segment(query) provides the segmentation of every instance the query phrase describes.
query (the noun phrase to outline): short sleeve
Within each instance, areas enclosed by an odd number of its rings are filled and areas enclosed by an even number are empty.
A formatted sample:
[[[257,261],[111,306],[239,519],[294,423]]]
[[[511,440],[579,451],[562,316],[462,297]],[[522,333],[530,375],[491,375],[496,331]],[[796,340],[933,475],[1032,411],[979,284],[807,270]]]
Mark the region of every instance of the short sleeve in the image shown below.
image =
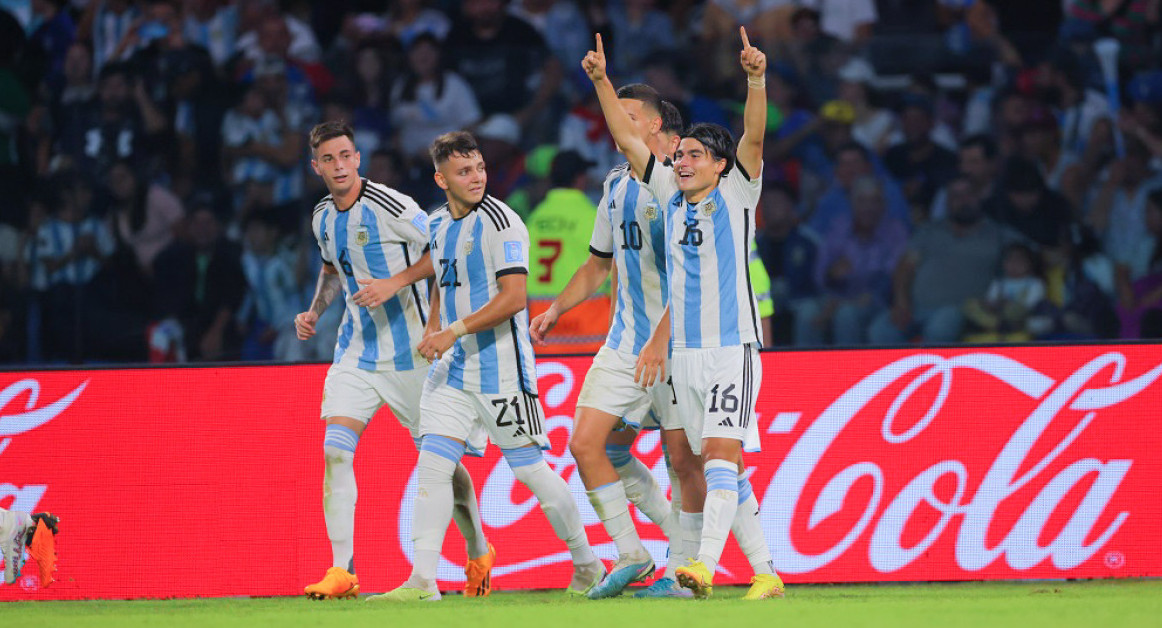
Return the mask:
[[[329,258],[325,242],[325,236],[323,223],[323,219],[326,213],[325,211],[317,211],[312,218],[312,229],[319,247],[322,261],[326,264],[333,265],[333,261]]]
[[[736,162],[735,167],[723,178],[722,185],[724,189],[724,195],[728,203],[732,201],[741,202],[742,206],[753,210],[757,206],[762,187],[762,169],[755,173],[750,173],[744,170],[741,165]]]
[[[609,214],[609,204],[613,186],[618,182],[616,178],[611,181],[607,180],[604,186],[604,193],[598,205],[589,247],[590,253],[601,258],[612,258],[614,250],[613,234]]]
[[[526,226],[513,214],[507,214],[507,223],[501,223],[499,231],[490,224],[486,224],[485,231],[487,250],[492,259],[494,269],[497,278],[510,274],[528,274],[529,256],[529,235]]]
[[[396,229],[402,240],[423,248],[428,246],[430,237],[429,226],[429,217],[411,198],[405,198],[404,203],[405,209],[396,220]]]
[[[642,182],[663,208],[666,207],[672,197],[679,192],[675,174],[672,166],[665,163],[659,163],[652,154],[646,166]]]

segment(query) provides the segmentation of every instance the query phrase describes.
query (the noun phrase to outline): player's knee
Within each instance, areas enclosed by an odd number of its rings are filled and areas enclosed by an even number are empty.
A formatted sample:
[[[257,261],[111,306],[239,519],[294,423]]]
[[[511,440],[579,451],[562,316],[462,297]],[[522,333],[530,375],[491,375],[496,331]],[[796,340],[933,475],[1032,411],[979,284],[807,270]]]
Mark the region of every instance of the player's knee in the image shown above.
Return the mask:
[[[547,466],[544,460],[542,451],[536,445],[511,449],[503,449],[502,453],[517,480],[526,485],[534,474],[543,466]]]
[[[630,464],[632,460],[632,456],[630,452],[630,445],[612,444],[605,444],[605,453],[611,463],[615,468],[624,466]]]
[[[360,436],[356,431],[346,426],[337,424],[328,424],[325,431],[324,446],[324,452],[327,457],[348,458],[354,455]]]
[[[577,435],[570,440],[569,447],[570,452],[576,461],[580,464],[586,464],[600,457],[605,455],[604,443],[596,442],[586,438],[582,435]]]

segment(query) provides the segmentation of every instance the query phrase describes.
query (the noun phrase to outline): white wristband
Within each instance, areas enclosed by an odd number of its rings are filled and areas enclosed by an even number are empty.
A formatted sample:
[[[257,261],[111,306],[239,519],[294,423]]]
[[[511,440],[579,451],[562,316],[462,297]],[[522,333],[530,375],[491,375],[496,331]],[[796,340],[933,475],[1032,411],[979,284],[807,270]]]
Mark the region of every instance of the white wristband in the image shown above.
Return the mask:
[[[450,325],[449,328],[455,335],[457,338],[462,337],[468,333],[466,327],[466,326],[462,320],[457,320]]]
[[[766,84],[765,76],[761,76],[757,77],[748,76],[747,83],[750,88],[764,89]]]

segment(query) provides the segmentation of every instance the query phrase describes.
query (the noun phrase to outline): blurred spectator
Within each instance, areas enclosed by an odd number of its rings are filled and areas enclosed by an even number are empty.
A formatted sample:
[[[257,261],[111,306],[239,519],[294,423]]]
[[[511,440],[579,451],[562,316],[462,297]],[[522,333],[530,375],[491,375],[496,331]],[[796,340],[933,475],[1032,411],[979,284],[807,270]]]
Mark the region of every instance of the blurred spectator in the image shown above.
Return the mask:
[[[52,197],[42,187],[30,196],[27,208],[27,223],[21,238],[17,284],[25,286],[26,318],[26,333],[27,343],[25,354],[28,360],[35,363],[45,359],[45,348],[44,315],[46,296],[50,283],[50,273],[47,266],[45,252],[51,252],[52,243],[48,239],[48,234],[42,233],[41,228],[49,220]]]
[[[223,153],[222,165],[226,172],[226,180],[234,190],[237,199],[248,183],[255,182],[271,186],[272,201],[275,205],[298,199],[302,192],[303,120],[289,107],[281,107],[268,96],[267,81],[274,82],[276,92],[284,76],[282,68],[277,65],[256,68],[256,81],[246,88],[239,105],[227,113],[222,123]]]
[[[808,228],[799,224],[795,195],[792,188],[783,183],[767,185],[760,199],[762,223],[756,234],[757,251],[772,281],[771,294],[775,310],[772,325],[772,337],[767,342],[778,345],[807,345],[817,336],[810,327],[819,310],[816,298],[818,292],[815,276],[819,247],[819,237]]]
[[[780,17],[785,17],[785,8],[792,4],[792,0],[710,0],[704,5],[700,27],[700,43],[697,61],[698,72],[704,77],[715,77],[714,83],[706,87],[718,88],[717,83],[723,81],[737,65],[738,51],[740,45],[739,28],[745,26],[749,38],[758,45],[776,40],[775,34]]]
[[[281,253],[278,246],[279,233],[277,220],[268,212],[256,212],[249,216],[244,229],[244,248],[241,258],[241,267],[247,283],[247,292],[237,314],[237,322],[243,331],[241,360],[286,360],[292,353],[292,345],[297,342],[293,324],[294,316],[301,310],[297,285],[292,267]]]
[[[1077,162],[1077,156],[1064,150],[1061,142],[1062,136],[1056,120],[1046,108],[1036,108],[1031,112],[1025,126],[1018,132],[1018,153],[1035,164],[1044,178],[1047,188],[1061,193],[1067,184],[1067,176]]]
[[[15,206],[9,201],[22,198],[27,170],[20,161],[19,140],[21,123],[33,108],[32,95],[18,74],[18,62],[24,47],[23,34],[18,23],[6,12],[0,10],[0,82],[0,193],[6,201],[0,204],[0,220],[17,218]]]
[[[430,161],[427,150],[432,141],[442,133],[471,127],[481,120],[481,112],[471,88],[461,76],[446,69],[443,62],[440,42],[431,34],[422,34],[414,38],[408,51],[408,72],[396,80],[391,92],[391,122],[399,131],[399,146],[408,158],[420,162]]]
[[[778,140],[772,144],[768,159],[786,169],[790,165],[800,165],[798,176],[801,205],[805,208],[814,208],[823,195],[833,184],[835,162],[841,149],[853,143],[851,132],[851,125],[854,119],[854,111],[850,104],[843,101],[831,101],[820,107],[819,114],[797,129],[786,134],[777,133]],[[798,164],[788,164],[784,161],[789,156],[794,157]]]
[[[553,298],[560,294],[573,275],[589,256],[588,242],[593,231],[596,209],[583,190],[589,186],[587,171],[593,164],[574,151],[566,150],[558,153],[553,160],[549,177],[551,188],[527,219],[531,250],[529,263],[528,294],[530,298],[546,297]]]
[[[1118,264],[1129,265],[1143,248],[1148,246],[1152,236],[1147,229],[1145,217],[1148,194],[1162,185],[1158,172],[1151,168],[1149,152],[1139,141],[1128,141],[1126,147],[1126,156],[1110,165],[1105,181],[1099,188],[1087,215],[1087,222],[1102,240],[1105,253]]]
[[[1123,63],[1134,65],[1158,60],[1150,58],[1150,26],[1157,23],[1157,3],[1150,0],[1064,0],[1065,18],[1061,26],[1062,38],[1082,38],[1093,40],[1103,37],[1115,37],[1121,45],[1120,58]],[[1151,9],[1156,13],[1151,16]]]
[[[425,0],[397,0],[388,4],[385,27],[403,46],[408,47],[414,38],[422,34],[429,34],[442,41],[447,35],[451,27],[451,22],[446,15],[439,11],[426,6]]]
[[[874,318],[887,310],[892,294],[892,275],[908,243],[907,229],[901,221],[886,214],[884,197],[878,180],[870,176],[861,176],[852,185],[852,215],[834,221],[820,253],[816,274],[817,283],[823,290],[823,305],[813,324],[821,334],[813,344],[821,344],[824,332],[828,332],[836,345],[856,345],[865,343],[867,327]]]
[[[1006,166],[1002,181],[1002,192],[985,205],[986,212],[998,223],[1011,228],[1042,249],[1058,258],[1062,256],[1069,237],[1073,214],[1066,199],[1058,193],[1047,188],[1040,172],[1035,164],[1022,158],[1013,158]]]
[[[236,48],[251,65],[260,63],[264,58],[273,57],[287,61],[292,60],[308,64],[317,63],[321,57],[321,48],[314,33],[309,25],[289,14],[280,13],[276,3],[256,2],[251,5],[254,9],[254,15],[246,17],[243,21],[249,28],[237,39]]]
[[[960,174],[970,182],[977,198],[986,203],[997,193],[998,157],[996,144],[989,137],[982,135],[966,137],[961,143],[958,158]],[[937,194],[933,202],[929,220],[939,220],[948,216],[947,203],[947,186]]]
[[[96,94],[90,50],[83,42],[74,42],[66,53],[63,71],[59,81],[49,84],[50,100],[48,104],[53,127],[58,128],[77,128],[81,120],[93,105]],[[38,172],[46,169],[38,165]]]
[[[88,213],[88,207],[80,205],[72,190],[60,185],[63,181],[55,181],[55,185],[40,200],[48,210],[50,217],[42,222],[26,248],[26,260],[33,270],[34,288],[40,292],[44,357],[50,361],[80,362],[84,359],[83,336],[96,330],[85,322],[89,319],[84,313],[93,295],[85,295],[86,289],[114,251],[115,243],[107,223]]]
[[[235,56],[240,24],[240,17],[237,5],[230,0],[185,0],[182,22],[182,29],[186,40],[208,51],[215,66],[222,67]]]
[[[903,142],[894,146],[887,151],[883,162],[887,169],[899,183],[905,197],[911,206],[927,208],[936,194],[957,172],[957,158],[953,153],[932,141],[933,119],[933,103],[922,97],[912,97],[906,101],[901,114],[901,127]]]
[[[610,134],[595,93],[591,90],[563,117],[558,130],[558,149],[575,151],[595,164],[589,173],[594,180],[603,179],[610,169],[626,160],[618,150]]]
[[[1162,189],[1155,189],[1148,195],[1144,218],[1147,235],[1127,259],[1118,263],[1116,270],[1118,312],[1121,324],[1121,338],[1162,338],[1162,245]]]
[[[150,101],[166,114],[172,115],[176,101],[173,91],[182,77],[192,73],[208,76],[213,75],[213,62],[206,49],[189,42],[185,37],[178,9],[173,2],[155,0],[147,3],[143,17],[146,21],[138,30],[139,43],[130,61],[134,75],[140,78]]]
[[[725,126],[730,125],[726,112],[716,100],[693,91],[684,84],[679,77],[673,55],[665,54],[656,54],[645,61],[644,74],[644,82],[657,90],[661,98],[675,105],[678,109],[683,119],[690,125],[702,122],[713,123]]]
[[[211,208],[198,205],[189,215],[186,239],[176,240],[157,256],[152,270],[156,281],[155,310],[160,320],[171,319],[180,324],[187,355],[190,359],[208,361],[238,359],[240,352],[240,340],[235,321],[246,291],[246,280],[241,267],[239,246],[222,237],[219,220]]]
[[[833,184],[820,199],[809,218],[809,224],[817,233],[828,234],[838,220],[845,218],[850,219],[852,215],[851,195],[853,186],[857,179],[866,176],[874,176],[879,180],[883,199],[886,204],[888,214],[906,225],[910,223],[910,208],[898,186],[886,173],[877,172],[873,158],[861,144],[851,143],[841,148],[837,153]]]
[[[108,181],[115,235],[119,241],[125,243],[132,251],[141,270],[147,275],[152,271],[157,254],[173,241],[175,225],[181,220],[183,212],[181,203],[171,192],[160,186],[150,184],[142,179],[130,161],[118,160],[109,170]]]
[[[520,127],[525,128],[544,112],[556,93],[561,77],[561,67],[535,29],[526,22],[505,12],[503,0],[466,0],[462,3],[460,19],[454,23],[446,41],[449,65],[469,83],[485,116],[501,113],[512,116]]]
[[[821,16],[821,27],[824,32],[846,43],[861,46],[869,40],[873,33],[874,26],[878,20],[878,14],[874,0],[800,0],[800,5],[817,10]]]
[[[58,129],[57,144],[59,152],[69,159],[79,172],[88,173],[99,181],[107,177],[111,166],[116,160],[130,160],[145,165],[149,136],[162,132],[167,126],[166,119],[149,98],[142,83],[134,78],[128,65],[113,62],[101,70],[98,87],[98,100],[93,107],[81,108],[78,118],[61,120],[64,126]]]
[[[120,46],[132,32],[138,27],[140,14],[135,2],[128,0],[91,0],[86,6],[78,28],[78,36],[82,39],[90,42],[93,53],[93,69],[99,73],[107,63],[126,60],[133,51]]]
[[[908,249],[895,270],[892,309],[878,316],[869,329],[870,342],[879,345],[901,344],[917,336],[926,343],[952,343],[958,341],[963,331],[964,318],[962,308],[968,299],[982,297],[999,271],[1001,252],[1004,245],[1016,238],[984,215],[977,191],[968,177],[963,176],[952,180],[947,187],[948,216],[920,227],[908,242]]]
[[[1127,89],[1130,101],[1128,111],[1118,120],[1120,130],[1128,136],[1135,138],[1147,147],[1155,159],[1162,159],[1162,68],[1136,74],[1129,83]]]
[[[1043,72],[1047,100],[1060,111],[1064,146],[1067,150],[1079,153],[1083,152],[1096,123],[1111,116],[1108,100],[1103,93],[1088,87],[1081,59],[1069,49],[1058,48],[1045,66]]]
[[[875,71],[869,63],[859,58],[852,58],[839,71],[839,98],[852,106],[855,114],[852,130],[853,139],[875,153],[883,154],[889,146],[893,136],[898,130],[897,122],[890,111],[879,108],[873,103],[872,84],[875,80]]]
[[[557,60],[564,67],[574,68],[593,46],[593,32],[584,15],[573,0],[509,0],[508,5],[508,13],[522,20],[535,28]]]
[[[608,47],[610,72],[623,82],[635,80],[640,75],[646,59],[656,53],[676,50],[678,45],[670,16],[656,7],[656,0],[627,0],[619,3],[610,3],[609,16],[612,38]],[[590,42],[586,42],[586,47],[581,49],[581,56],[569,61],[573,64],[587,52]]]
[[[1023,0],[1016,2],[1005,0],[979,0],[990,10],[981,12],[995,23],[995,30],[1006,35],[1016,49],[1017,54],[1024,59],[1036,59],[1042,56],[1057,36],[1062,17],[1062,0]]]
[[[822,30],[819,11],[808,8],[800,8],[793,13],[791,19],[792,37],[779,43],[773,51],[775,59],[790,63],[804,80],[805,87],[815,102],[824,102],[835,98],[837,93],[836,76],[838,70],[846,58],[843,52],[843,47],[839,41]]]
[[[488,155],[488,193],[500,198],[505,198],[516,189],[525,183],[525,172],[524,155],[520,149],[521,131],[518,123],[513,117],[503,114],[496,114],[483,121],[476,129],[476,134],[482,155]]]
[[[1010,342],[1027,342],[1043,335],[1052,328],[1052,319],[1037,310],[1045,304],[1046,285],[1039,269],[1039,259],[1036,253],[1026,245],[1014,242],[1005,247],[1002,257],[1002,276],[993,280],[983,298],[970,298],[965,306],[965,315],[970,326],[977,330],[966,335],[965,341],[983,343]]]
[[[29,37],[29,44],[40,51],[45,57],[47,71],[44,79],[53,80],[62,74],[66,55],[76,36],[76,26],[66,6],[66,0],[33,0],[32,5],[34,14],[40,23]]]

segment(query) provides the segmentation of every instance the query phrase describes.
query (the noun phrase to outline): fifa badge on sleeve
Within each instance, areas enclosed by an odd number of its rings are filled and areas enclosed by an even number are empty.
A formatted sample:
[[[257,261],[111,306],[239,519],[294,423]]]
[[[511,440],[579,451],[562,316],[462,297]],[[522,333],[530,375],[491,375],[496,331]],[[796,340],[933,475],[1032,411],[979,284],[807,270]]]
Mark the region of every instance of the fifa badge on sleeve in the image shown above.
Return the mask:
[[[523,255],[521,242],[517,241],[506,241],[504,244],[505,262],[508,263],[519,262],[523,261]]]

